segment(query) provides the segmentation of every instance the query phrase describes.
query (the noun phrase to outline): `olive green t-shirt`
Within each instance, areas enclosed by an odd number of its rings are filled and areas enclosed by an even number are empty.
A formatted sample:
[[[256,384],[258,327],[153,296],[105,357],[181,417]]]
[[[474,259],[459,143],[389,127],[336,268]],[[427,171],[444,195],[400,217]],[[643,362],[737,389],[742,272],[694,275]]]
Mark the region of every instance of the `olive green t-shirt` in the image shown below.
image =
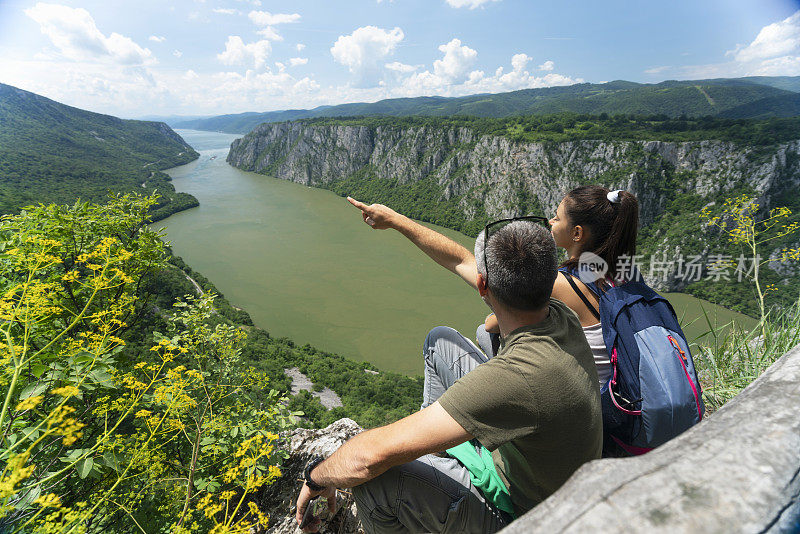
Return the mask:
[[[509,490],[516,514],[521,515],[555,492],[583,463],[600,457],[602,445],[602,421],[598,377],[592,354],[576,315],[560,301],[551,298],[548,316],[537,324],[516,329],[506,337],[498,355],[482,364],[454,383],[439,399],[441,406],[467,431],[478,439],[492,454],[498,472]]]

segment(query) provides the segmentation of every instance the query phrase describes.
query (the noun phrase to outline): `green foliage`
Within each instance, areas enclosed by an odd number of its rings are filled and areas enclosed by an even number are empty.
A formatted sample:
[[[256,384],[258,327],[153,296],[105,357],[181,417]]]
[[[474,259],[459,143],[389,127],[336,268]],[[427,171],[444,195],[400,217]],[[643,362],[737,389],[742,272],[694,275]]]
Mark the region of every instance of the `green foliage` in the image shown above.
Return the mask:
[[[307,419],[315,426],[325,426],[342,417],[350,417],[364,427],[374,427],[390,423],[418,410],[422,396],[422,377],[410,377],[390,372],[367,372],[376,370],[366,362],[356,362],[335,354],[324,352],[307,345],[298,348],[292,341],[285,338],[271,338],[265,331],[254,328],[249,331],[242,355],[269,376],[274,388],[283,378],[287,391],[290,384],[283,372],[285,368],[297,367],[315,383],[328,387],[338,394],[344,406],[330,410],[325,409],[309,392],[302,392],[290,400],[290,408],[294,411],[302,411]]]
[[[774,311],[761,327],[748,332],[736,327],[733,323],[719,327],[713,327],[711,319],[706,316],[708,331],[703,335],[704,341],[695,357],[698,373],[703,389],[703,398],[709,413],[716,411],[758,377],[778,359],[800,343],[800,299],[792,306]]]
[[[788,207],[782,206],[766,211],[760,207],[755,196],[744,194],[723,200],[719,205],[706,206],[700,211],[702,220],[710,227],[718,229],[731,246],[740,247],[756,260],[744,275],[754,290],[759,322],[758,327],[749,332],[743,331],[731,324],[724,327],[724,335],[705,317],[710,329],[702,336],[709,338],[698,359],[700,378],[704,385],[704,398],[711,411],[716,410],[764,372],[773,362],[800,342],[800,299],[793,301],[788,307],[770,306],[766,296],[779,291],[776,285],[765,282],[763,266],[772,261],[779,264],[793,263],[800,259],[800,248],[793,244],[800,226],[800,222]],[[769,259],[761,255],[781,242],[780,252]],[[789,293],[789,298],[797,299],[798,291]]]
[[[269,389],[266,375],[247,365],[241,355],[246,332],[226,319],[213,306],[213,293],[177,303],[174,314],[151,305],[151,278],[177,269],[168,264],[161,235],[144,224],[156,199],[124,196],[103,205],[40,206],[0,221],[0,335],[3,365],[0,377],[0,468],[0,530],[12,532],[128,532],[134,525],[145,532],[240,532],[267,519],[249,500],[255,490],[280,476],[275,432],[291,422],[277,390]]]
[[[749,146],[767,146],[797,139],[800,128],[800,117],[761,119],[727,119],[708,116],[697,118],[671,118],[666,115],[595,115],[566,113],[545,115],[532,115],[509,118],[445,117],[361,117],[306,119],[302,122],[317,125],[358,125],[372,128],[383,127],[410,128],[469,128],[481,135],[495,135],[522,142],[551,142],[555,143],[584,140],[619,141],[654,140],[675,142],[696,141],[714,139]]]
[[[325,117],[383,116],[392,117],[423,116],[448,117],[512,117],[524,115],[549,115],[563,113],[601,115],[645,115],[662,114],[666,117],[676,118],[681,117],[723,116],[731,118],[774,117],[789,117],[797,115],[800,108],[797,77],[749,77],[751,78],[686,81],[667,81],[656,84],[644,84],[622,81],[617,81],[601,84],[576,84],[571,86],[530,89],[494,94],[484,94],[453,98],[437,97],[395,98],[372,103],[356,103],[322,107],[309,110],[296,110],[228,115],[173,123],[177,127],[245,134],[261,123]],[[553,124],[553,132],[558,133],[563,126]]]
[[[443,201],[443,188],[434,180],[429,178],[401,183],[397,180],[379,180],[371,174],[368,166],[360,171],[344,178],[327,183],[317,184],[321,187],[328,189],[342,196],[350,196],[368,203],[379,203],[387,205],[409,217],[457,230],[474,237],[488,222],[482,203],[475,206],[476,210],[474,218],[466,220],[457,196]]]
[[[5,85],[0,84],[0,213],[17,213],[23,206],[38,203],[72,203],[78,200],[97,202],[105,201],[109,192],[139,192],[147,195],[157,191],[163,196],[152,208],[154,221],[170,214],[197,205],[197,199],[185,193],[176,193],[168,175],[159,171],[195,160],[199,155],[163,123],[119,119],[66,106],[40,96]]]

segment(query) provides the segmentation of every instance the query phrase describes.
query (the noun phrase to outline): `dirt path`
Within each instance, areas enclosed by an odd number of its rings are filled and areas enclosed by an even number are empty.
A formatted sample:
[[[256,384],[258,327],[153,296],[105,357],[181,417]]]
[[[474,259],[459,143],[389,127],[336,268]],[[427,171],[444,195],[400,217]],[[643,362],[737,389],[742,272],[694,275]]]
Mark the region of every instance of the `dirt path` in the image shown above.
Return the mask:
[[[187,274],[186,273],[182,271],[186,279],[192,283],[196,290],[197,294],[201,297],[205,294],[203,290],[195,280]]]
[[[698,85],[699,86],[695,86],[698,91],[706,98],[708,102],[712,107],[716,107],[715,101],[710,97],[702,87]]]

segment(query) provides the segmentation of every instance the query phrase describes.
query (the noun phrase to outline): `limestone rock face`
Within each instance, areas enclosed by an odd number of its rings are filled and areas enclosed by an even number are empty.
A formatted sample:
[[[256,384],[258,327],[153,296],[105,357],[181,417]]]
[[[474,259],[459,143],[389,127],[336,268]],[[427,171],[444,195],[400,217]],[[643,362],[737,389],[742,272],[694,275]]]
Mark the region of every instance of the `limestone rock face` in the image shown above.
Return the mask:
[[[363,431],[353,420],[345,418],[337,421],[323,429],[296,429],[281,436],[283,448],[288,451],[289,457],[281,467],[282,475],[274,484],[261,490],[256,499],[259,508],[270,516],[270,527],[267,532],[274,534],[292,534],[301,532],[297,527],[295,516],[295,504],[302,484],[303,470],[310,458],[317,455],[325,457],[329,456],[349,438]],[[337,512],[334,517],[324,521],[320,532],[326,533],[332,532],[346,534],[358,532],[358,524],[355,505],[349,493],[338,493],[337,498]]]
[[[444,197],[468,195],[481,186],[487,191],[481,199],[489,216],[504,216],[514,211],[514,196],[509,194],[523,187],[536,197],[545,212],[553,211],[566,191],[583,183],[602,183],[610,187],[628,189],[644,200],[642,210],[645,221],[658,214],[663,198],[649,198],[647,185],[653,186],[667,165],[686,174],[680,188],[706,196],[744,183],[759,193],[767,193],[783,178],[791,178],[795,184],[800,184],[800,174],[797,159],[800,154],[800,140],[785,143],[766,156],[756,157],[754,148],[713,140],[690,142],[634,141],[576,141],[557,143],[523,143],[496,136],[479,136],[467,128],[454,128],[317,125],[301,122],[263,123],[243,138],[233,141],[227,160],[236,167],[310,185],[323,184],[349,176],[367,166],[377,179],[408,181],[432,178],[445,188]]]
[[[641,223],[644,228],[665,215],[671,201],[682,194],[699,201],[689,216],[694,218],[702,205],[714,202],[722,195],[747,191],[755,194],[764,208],[779,206],[785,193],[800,187],[800,139],[766,150],[715,140],[689,142],[625,141],[516,142],[501,136],[479,135],[467,127],[391,126],[326,125],[303,122],[265,123],[232,144],[227,160],[236,167],[322,188],[358,173],[400,184],[430,179],[440,186],[442,200],[456,199],[467,221],[485,213],[488,218],[505,218],[534,210],[551,215],[566,192],[580,184],[597,183],[613,189],[626,189],[639,198]],[[710,254],[701,242],[706,235],[658,235],[655,256],[683,254]],[[660,290],[677,291],[689,284],[674,277],[663,282],[651,279],[646,280]]]

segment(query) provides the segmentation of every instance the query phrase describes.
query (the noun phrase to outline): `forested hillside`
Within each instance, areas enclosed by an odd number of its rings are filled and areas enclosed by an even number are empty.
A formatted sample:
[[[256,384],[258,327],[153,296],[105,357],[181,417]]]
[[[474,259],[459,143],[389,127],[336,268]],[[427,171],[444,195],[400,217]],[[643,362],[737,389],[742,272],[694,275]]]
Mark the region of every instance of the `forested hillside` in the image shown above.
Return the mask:
[[[163,196],[152,215],[157,219],[198,204],[195,198],[185,193],[176,193],[168,176],[160,171],[194,160],[198,155],[183,139],[164,123],[127,120],[70,107],[32,93],[0,83],[0,213],[16,213],[22,206],[41,203],[71,203],[78,199],[103,202],[110,192],[158,192]]]
[[[674,118],[684,115],[688,117],[719,116],[739,118],[789,117],[800,113],[800,77],[748,77],[750,78],[685,81],[667,81],[656,84],[642,84],[624,81],[616,81],[599,84],[584,83],[570,86],[529,89],[497,94],[482,94],[456,98],[438,97],[397,98],[371,103],[358,103],[319,107],[309,110],[296,110],[226,115],[196,120],[170,122],[174,127],[234,133],[246,133],[262,122],[277,122],[307,118],[379,115],[398,116],[440,116],[502,117],[560,113],[662,115]]]

